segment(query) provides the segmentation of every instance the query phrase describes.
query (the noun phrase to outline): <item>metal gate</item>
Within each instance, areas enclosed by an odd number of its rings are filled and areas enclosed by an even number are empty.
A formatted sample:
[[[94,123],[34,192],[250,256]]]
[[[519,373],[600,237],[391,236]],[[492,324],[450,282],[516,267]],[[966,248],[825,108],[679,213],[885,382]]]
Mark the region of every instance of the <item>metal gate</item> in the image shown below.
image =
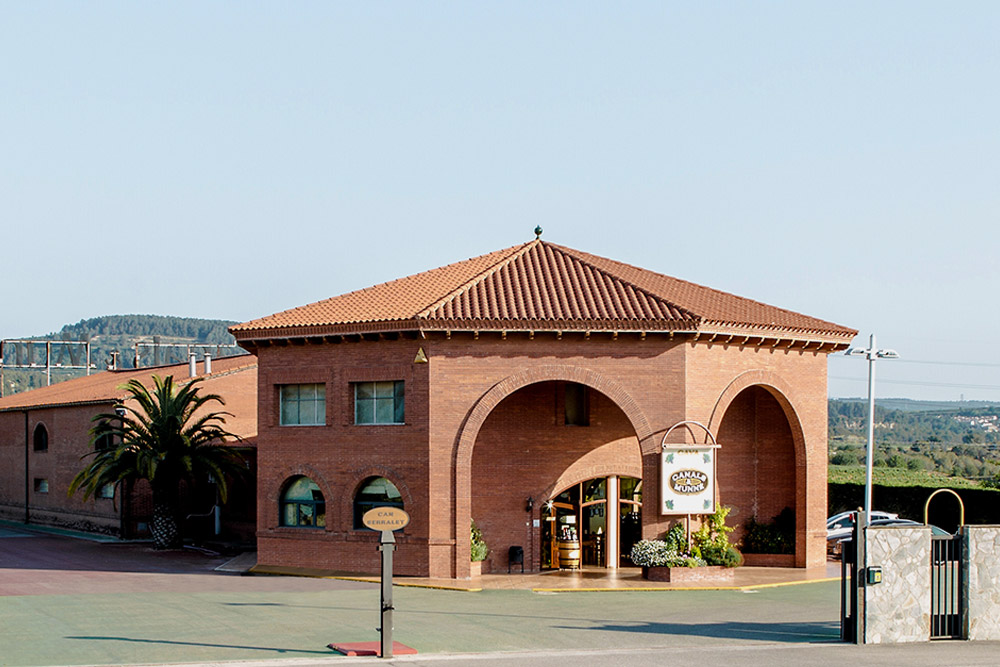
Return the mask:
[[[962,639],[961,609],[962,605],[962,564],[961,554],[962,536],[960,532],[954,536],[932,537],[931,563],[931,639]]]

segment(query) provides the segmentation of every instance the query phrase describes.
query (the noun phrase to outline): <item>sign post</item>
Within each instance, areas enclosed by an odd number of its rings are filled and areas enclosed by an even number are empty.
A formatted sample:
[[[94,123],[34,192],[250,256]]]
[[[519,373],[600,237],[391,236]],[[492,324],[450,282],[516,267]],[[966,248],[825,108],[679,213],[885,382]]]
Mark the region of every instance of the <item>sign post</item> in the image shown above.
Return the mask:
[[[392,530],[382,530],[379,548],[382,554],[381,563],[380,629],[380,657],[385,658],[392,658],[393,605],[392,594],[392,568],[393,552],[395,548],[395,542]]]
[[[369,529],[382,531],[378,550],[382,553],[381,562],[380,625],[380,658],[393,658],[393,642],[392,638],[393,622],[392,578],[393,574],[393,553],[396,547],[393,531],[401,529],[409,523],[409,516],[403,509],[392,507],[377,507],[366,512],[362,518],[362,523]]]

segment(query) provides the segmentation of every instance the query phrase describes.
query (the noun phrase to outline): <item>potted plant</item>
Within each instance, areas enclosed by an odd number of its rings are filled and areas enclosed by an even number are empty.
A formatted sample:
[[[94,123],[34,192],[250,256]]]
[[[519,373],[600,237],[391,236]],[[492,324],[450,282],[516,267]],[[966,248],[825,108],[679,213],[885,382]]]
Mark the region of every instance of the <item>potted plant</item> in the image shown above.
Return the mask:
[[[643,567],[643,577],[651,581],[673,582],[716,581],[731,581],[735,567],[741,563],[741,555],[728,543],[728,535],[733,529],[725,525],[725,519],[731,508],[721,508],[704,522],[702,526],[692,537],[692,544],[689,551],[682,526],[678,524],[671,528],[662,540],[642,540],[634,546],[631,555],[633,563]]]
[[[471,523],[470,540],[471,576],[476,577],[482,575],[482,565],[489,553],[489,549],[483,538],[481,531],[473,519]]]

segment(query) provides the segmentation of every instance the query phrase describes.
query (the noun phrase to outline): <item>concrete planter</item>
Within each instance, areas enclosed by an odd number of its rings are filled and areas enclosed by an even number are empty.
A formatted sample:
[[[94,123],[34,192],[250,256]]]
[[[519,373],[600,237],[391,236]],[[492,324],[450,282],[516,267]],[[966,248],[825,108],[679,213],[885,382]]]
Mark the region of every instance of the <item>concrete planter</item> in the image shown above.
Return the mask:
[[[697,583],[710,582],[724,584],[731,584],[734,580],[735,568],[727,568],[720,566],[686,567],[676,567],[657,566],[643,568],[643,577],[650,581],[676,583]]]
[[[759,567],[795,567],[795,554],[765,554],[743,553],[743,565]]]

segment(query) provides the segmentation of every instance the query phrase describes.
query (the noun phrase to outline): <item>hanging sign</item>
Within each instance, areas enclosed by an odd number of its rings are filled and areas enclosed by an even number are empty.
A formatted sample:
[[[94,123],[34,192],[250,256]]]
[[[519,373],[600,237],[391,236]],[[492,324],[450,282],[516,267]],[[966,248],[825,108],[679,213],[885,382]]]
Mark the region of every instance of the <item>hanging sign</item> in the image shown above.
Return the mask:
[[[715,512],[716,483],[715,452],[719,447],[711,433],[707,428],[696,422],[681,422],[668,430],[663,439],[660,470],[661,474],[661,514],[711,514]],[[681,444],[673,445],[665,443],[667,436],[675,427],[688,424],[698,426],[705,430],[711,440],[711,444]]]
[[[661,457],[662,503],[661,514],[710,514],[715,512],[715,482],[714,447],[685,446],[683,449],[677,448],[664,449]]]

